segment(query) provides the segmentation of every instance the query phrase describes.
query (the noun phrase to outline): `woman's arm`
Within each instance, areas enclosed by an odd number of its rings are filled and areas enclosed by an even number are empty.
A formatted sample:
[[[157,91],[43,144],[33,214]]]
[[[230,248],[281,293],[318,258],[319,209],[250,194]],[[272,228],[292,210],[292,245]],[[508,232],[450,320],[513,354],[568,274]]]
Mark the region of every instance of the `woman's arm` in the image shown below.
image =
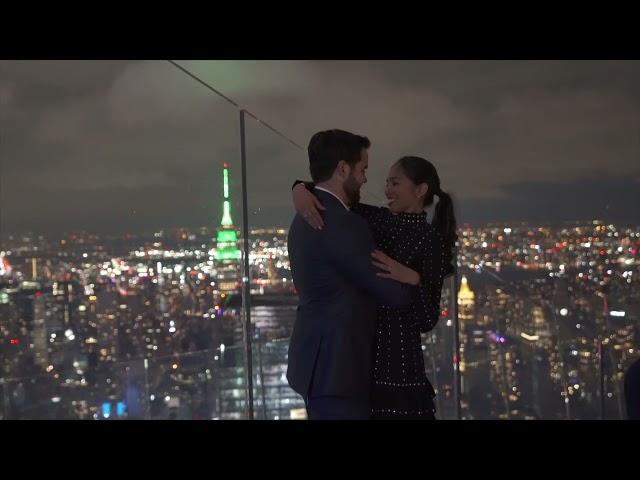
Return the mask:
[[[421,280],[418,286],[418,294],[416,298],[416,302],[412,305],[413,314],[418,325],[421,333],[425,333],[433,329],[437,323],[440,317],[440,306],[441,294],[444,278],[447,273],[447,268],[446,264],[447,256],[444,241],[438,233],[434,232],[422,240],[422,249],[419,272]]]
[[[313,228],[320,230],[325,225],[320,214],[320,210],[326,210],[318,199],[312,192],[315,185],[311,182],[303,182],[299,180],[296,180],[292,188],[292,196],[295,209]]]
[[[325,209],[312,192],[316,185],[312,182],[307,182],[300,180],[296,180],[292,187],[292,195],[294,207],[297,213],[301,215],[313,228],[320,229],[325,225],[319,211]],[[357,203],[349,207],[351,211],[361,216],[368,222],[370,227],[375,234],[381,216],[389,213],[388,209],[382,207],[378,207],[362,203]]]

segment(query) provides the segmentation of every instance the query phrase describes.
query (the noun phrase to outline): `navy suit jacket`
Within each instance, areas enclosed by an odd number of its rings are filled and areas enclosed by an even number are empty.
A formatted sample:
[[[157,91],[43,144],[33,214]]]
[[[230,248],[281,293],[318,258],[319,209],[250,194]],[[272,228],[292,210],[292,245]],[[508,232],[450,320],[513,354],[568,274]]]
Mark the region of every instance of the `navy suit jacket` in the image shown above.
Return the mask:
[[[337,198],[327,192],[316,189],[314,193],[326,209],[322,213],[325,225],[321,231],[313,228],[297,214],[290,227],[288,238],[288,251],[293,279],[300,301],[289,347],[287,378],[290,386],[303,397],[338,396],[350,398],[368,405],[369,399],[376,323],[377,305],[411,306],[418,291],[415,287],[377,276],[378,270],[372,263],[371,253],[376,247],[370,228],[362,217],[347,210]]]

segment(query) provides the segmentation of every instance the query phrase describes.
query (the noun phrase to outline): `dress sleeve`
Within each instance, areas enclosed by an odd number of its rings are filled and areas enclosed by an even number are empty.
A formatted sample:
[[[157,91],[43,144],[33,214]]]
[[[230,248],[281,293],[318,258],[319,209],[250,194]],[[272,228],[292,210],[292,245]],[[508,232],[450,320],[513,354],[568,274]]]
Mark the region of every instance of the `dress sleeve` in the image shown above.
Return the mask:
[[[411,306],[413,315],[421,333],[428,332],[434,328],[440,318],[440,304],[441,294],[444,278],[447,274],[447,255],[443,240],[437,232],[431,231],[420,240],[420,259],[418,263],[418,272],[421,278],[415,303]]]

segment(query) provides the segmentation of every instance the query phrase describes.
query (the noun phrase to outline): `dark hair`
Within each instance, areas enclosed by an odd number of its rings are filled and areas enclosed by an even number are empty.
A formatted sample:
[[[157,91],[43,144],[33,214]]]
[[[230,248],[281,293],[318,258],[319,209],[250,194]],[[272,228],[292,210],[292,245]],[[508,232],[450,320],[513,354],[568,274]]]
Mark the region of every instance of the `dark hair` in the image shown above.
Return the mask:
[[[310,172],[313,182],[318,183],[323,182],[331,178],[339,162],[343,160],[352,167],[361,160],[361,149],[366,149],[370,147],[370,142],[368,138],[361,136],[342,130],[335,129],[333,130],[322,131],[313,135],[308,146],[308,151]]]
[[[453,249],[458,238],[456,233],[457,227],[454,209],[453,201],[450,195],[442,190],[440,186],[440,179],[436,169],[433,164],[424,158],[412,156],[407,156],[399,159],[395,164],[400,167],[408,178],[416,185],[423,183],[428,184],[428,190],[423,200],[423,204],[426,208],[433,203],[434,195],[438,196],[439,200],[435,208],[435,213],[432,224],[440,233],[445,241],[445,245]]]

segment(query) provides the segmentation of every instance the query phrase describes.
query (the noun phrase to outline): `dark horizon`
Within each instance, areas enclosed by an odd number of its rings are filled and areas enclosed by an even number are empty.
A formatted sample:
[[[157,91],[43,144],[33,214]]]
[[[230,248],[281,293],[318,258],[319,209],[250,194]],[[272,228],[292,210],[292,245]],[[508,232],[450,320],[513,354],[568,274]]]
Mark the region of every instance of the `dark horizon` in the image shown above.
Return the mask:
[[[386,171],[397,157],[408,154],[426,157],[439,169],[443,190],[453,193],[460,223],[571,221],[581,218],[602,218],[612,223],[639,225],[640,182],[640,61],[197,61],[180,63],[304,146],[315,131],[340,127],[371,138],[369,181],[363,190],[363,200],[381,205]],[[92,231],[149,230],[172,225],[217,225],[221,212],[222,162],[230,163],[234,222],[241,224],[238,111],[165,61],[3,61],[0,88],[2,142],[0,146],[0,235],[34,229],[49,233],[83,229]],[[290,186],[295,178],[308,178],[306,154],[250,119],[246,122],[250,225],[288,224],[292,216]]]
[[[163,226],[153,229],[144,230],[100,231],[77,229],[54,231],[23,230],[10,233],[0,233],[0,242],[7,242],[10,236],[15,238],[20,236],[41,237],[46,240],[59,239],[65,238],[71,235],[94,235],[103,240],[115,240],[122,239],[129,235],[133,237],[149,237],[160,231],[167,233],[182,230],[193,231],[207,227],[213,235],[218,226],[215,225],[175,225],[173,226]],[[614,222],[603,218],[567,220],[552,222],[511,221],[473,222],[458,223],[458,228],[479,228],[524,227],[569,228],[574,225],[589,225],[596,221],[601,225],[613,225],[619,229],[635,229],[640,231],[640,224]],[[252,230],[272,228],[277,229],[288,229],[290,225],[253,225],[248,228]],[[242,225],[236,224],[236,230],[242,230]]]

